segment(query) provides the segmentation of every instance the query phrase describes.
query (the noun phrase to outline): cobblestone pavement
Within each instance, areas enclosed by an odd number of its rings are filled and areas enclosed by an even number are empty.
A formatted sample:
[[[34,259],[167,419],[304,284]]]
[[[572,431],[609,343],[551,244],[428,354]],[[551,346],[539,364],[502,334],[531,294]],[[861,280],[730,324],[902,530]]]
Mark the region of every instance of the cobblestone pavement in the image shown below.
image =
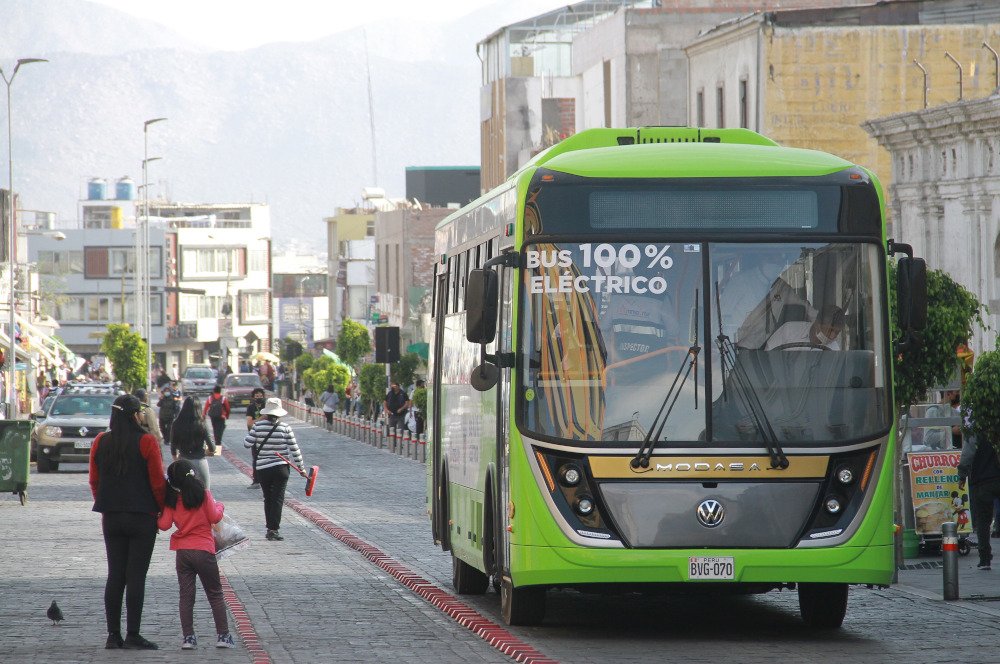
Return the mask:
[[[799,620],[795,593],[787,592],[740,598],[601,596],[565,591],[548,593],[549,609],[543,626],[509,630],[547,655],[564,662],[635,662],[680,659],[687,662],[759,662],[782,661],[865,662],[904,661],[909,664],[970,659],[989,661],[1000,633],[995,602],[967,601],[947,604],[940,601],[940,569],[901,571],[902,584],[888,590],[853,589],[844,629],[828,633],[810,632]],[[253,537],[252,547],[224,561],[221,566],[273,662],[446,662],[511,661],[352,551],[286,507],[282,527],[286,542],[274,543],[263,540],[261,496],[231,464],[218,457],[210,460],[214,493]],[[205,661],[248,662],[251,655],[242,647],[229,651],[212,648],[212,618],[202,594],[197,599],[194,624],[202,639],[198,655],[180,653],[173,555],[161,533],[148,579],[143,634],[161,645],[158,652],[105,651],[102,595],[106,565],[97,514],[92,513],[84,465],[67,465],[61,473],[43,475],[32,473],[28,507],[21,507],[14,496],[0,494],[0,520],[5,535],[0,557],[0,662],[174,662],[185,656]],[[424,465],[302,423],[293,423],[307,463],[322,466],[314,497],[303,496],[304,480],[292,475],[289,493],[451,593],[449,557],[432,544],[425,509]],[[1000,572],[975,574],[963,566],[963,594],[1000,595]],[[500,623],[498,596],[493,593],[462,599],[488,618]],[[240,447],[241,420],[235,415],[224,440],[242,459],[250,456]],[[45,620],[45,608],[56,598],[67,617],[57,628]]]
[[[682,597],[599,596],[568,591],[550,592],[544,625],[509,630],[547,655],[564,662],[651,662],[678,657],[687,662],[761,662],[782,661],[865,662],[904,661],[910,664],[983,658],[984,653],[994,652],[1000,633],[999,613],[994,602],[940,602],[941,570],[901,571],[901,584],[887,590],[852,588],[847,619],[841,631],[811,632],[799,619],[797,593],[788,591],[748,597]],[[349,530],[380,548],[447,590],[452,591],[450,558],[433,545],[426,515],[424,465],[302,423],[295,430],[308,449],[306,463],[321,465],[321,481],[309,503]],[[1000,571],[978,573],[966,563],[975,556],[962,559],[963,597],[975,592],[1000,595]],[[463,601],[499,623],[499,597],[492,591],[482,597],[464,596]]]
[[[267,653],[275,663],[383,662],[498,662],[511,661],[350,550],[286,508],[281,529],[287,540],[279,543],[263,540],[263,508],[259,490],[247,490],[248,480],[220,456],[210,460],[213,494],[226,504],[226,511],[244,526],[253,539],[251,547],[221,562],[221,569],[247,611]],[[180,658],[213,662],[249,662],[250,655],[241,643],[235,650],[216,649],[210,609],[199,587],[195,610],[195,627],[200,639],[198,653],[181,653],[174,554],[169,550],[168,533],[160,533],[148,577],[142,634],[161,646],[157,652],[109,651],[102,649],[106,635],[102,602],[106,563],[98,515],[90,511],[92,504],[84,464],[67,464],[57,473],[40,475],[31,470],[28,506],[21,507],[16,496],[0,495],[0,523],[4,527],[0,556],[0,663],[132,662],[176,662]],[[314,448],[328,443],[319,436],[306,436],[302,442],[307,459],[319,457]],[[67,619],[53,627],[44,614],[54,598]],[[235,447],[242,427],[239,416],[232,419],[224,440]],[[301,496],[302,486],[293,480],[289,487]]]

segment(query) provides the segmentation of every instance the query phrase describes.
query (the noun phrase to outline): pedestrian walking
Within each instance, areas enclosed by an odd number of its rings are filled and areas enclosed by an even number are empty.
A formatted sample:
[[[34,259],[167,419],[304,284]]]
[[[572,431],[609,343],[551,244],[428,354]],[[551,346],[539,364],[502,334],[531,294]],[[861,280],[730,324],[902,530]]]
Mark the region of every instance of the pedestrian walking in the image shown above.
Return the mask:
[[[206,448],[209,455],[214,455],[216,448],[204,425],[197,406],[196,401],[193,397],[186,397],[176,419],[173,424],[170,444],[172,457],[176,460],[183,459],[190,461],[194,466],[202,482],[206,488],[210,488],[210,479],[209,468],[206,456]]]
[[[265,407],[260,411],[262,416],[248,433],[244,441],[244,446],[251,449],[256,449],[256,462],[257,476],[263,493],[266,530],[266,539],[273,541],[280,541],[284,539],[279,533],[285,490],[290,473],[289,464],[278,456],[280,454],[300,467],[304,466],[302,456],[291,428],[278,419],[288,413],[281,406],[280,399],[273,397],[267,399]]]
[[[158,420],[157,415],[153,408],[149,405],[146,391],[141,388],[137,388],[133,393],[141,403],[141,425],[144,431],[153,435],[157,440],[158,445],[163,442],[162,432],[158,424]]]
[[[397,381],[390,382],[390,389],[386,394],[383,404],[383,409],[387,416],[390,429],[396,429],[403,428],[405,415],[410,403],[406,393],[401,388]]]
[[[89,482],[94,500],[93,511],[100,513],[107,558],[108,574],[104,595],[105,615],[108,633],[105,648],[157,649],[157,645],[140,636],[146,577],[156,538],[156,516],[164,506],[165,482],[160,449],[154,436],[144,431],[140,420],[141,402],[133,395],[121,395],[114,401],[108,430],[98,435],[92,443],[89,462]],[[126,637],[121,637],[121,619],[123,596],[127,612]]]
[[[973,522],[978,543],[979,559],[978,569],[991,570],[992,551],[990,540],[990,533],[994,515],[994,499],[1000,497],[1000,463],[993,445],[975,435],[969,435],[964,440],[960,460],[957,468],[959,476],[959,490],[963,491],[968,480],[970,487]]]
[[[169,443],[171,436],[171,430],[172,424],[179,410],[179,395],[173,387],[168,384],[161,391],[161,396],[157,403],[158,413],[158,422],[162,437],[161,440],[165,443]]]
[[[179,587],[179,610],[183,639],[181,649],[193,649],[197,647],[197,639],[194,629],[193,611],[196,591],[194,579],[199,578],[212,610],[217,635],[216,648],[232,648],[236,646],[230,633],[217,560],[212,525],[221,521],[224,513],[224,504],[215,501],[211,493],[199,479],[194,466],[187,459],[179,459],[167,468],[167,486],[164,509],[158,520],[158,528],[164,531],[177,526],[170,538],[170,549],[176,552],[176,569]]]
[[[212,395],[207,399],[202,413],[202,417],[208,417],[211,422],[216,447],[221,447],[222,441],[227,419],[230,415],[231,407],[229,400],[221,394],[222,390],[221,385],[216,385],[213,389]]]
[[[336,411],[339,400],[339,396],[332,384],[327,386],[323,393],[319,396],[326,422],[326,427],[329,431],[332,428],[333,416]]]
[[[265,393],[263,388],[257,387],[252,390],[251,395],[251,401],[246,410],[246,420],[247,432],[252,429],[256,421],[262,417],[261,411],[266,404]],[[255,449],[251,447],[252,465],[252,481],[248,488],[259,488],[259,483],[256,466],[257,458],[257,453]]]

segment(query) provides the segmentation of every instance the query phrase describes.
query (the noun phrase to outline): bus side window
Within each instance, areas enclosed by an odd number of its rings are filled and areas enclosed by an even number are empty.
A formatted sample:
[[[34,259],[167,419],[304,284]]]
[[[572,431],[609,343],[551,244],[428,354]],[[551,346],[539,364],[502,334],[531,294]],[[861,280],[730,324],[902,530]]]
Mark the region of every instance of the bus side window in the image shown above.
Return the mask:
[[[458,289],[458,280],[459,256],[456,255],[449,258],[448,262],[449,268],[449,277],[452,281],[451,290],[451,296],[449,299],[448,313],[454,313],[458,311],[457,297]]]

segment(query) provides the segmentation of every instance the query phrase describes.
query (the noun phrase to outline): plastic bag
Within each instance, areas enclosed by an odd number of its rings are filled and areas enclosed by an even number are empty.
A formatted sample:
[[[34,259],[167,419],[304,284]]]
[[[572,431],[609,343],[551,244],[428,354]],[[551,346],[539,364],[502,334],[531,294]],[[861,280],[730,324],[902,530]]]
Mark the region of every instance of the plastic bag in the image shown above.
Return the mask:
[[[239,524],[227,514],[224,514],[222,520],[212,526],[216,549],[216,560],[221,560],[249,546],[251,540]]]

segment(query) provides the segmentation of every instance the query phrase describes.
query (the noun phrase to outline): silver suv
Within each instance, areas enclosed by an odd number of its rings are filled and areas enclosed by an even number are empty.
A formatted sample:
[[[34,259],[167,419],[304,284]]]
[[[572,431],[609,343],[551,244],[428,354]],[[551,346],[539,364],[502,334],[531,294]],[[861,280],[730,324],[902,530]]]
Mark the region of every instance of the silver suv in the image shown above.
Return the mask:
[[[93,439],[108,428],[113,404],[117,397],[124,393],[118,385],[108,384],[71,384],[62,388],[35,427],[34,444],[38,473],[45,473],[59,470],[59,463],[87,463]]]
[[[217,373],[211,366],[205,365],[193,365],[187,367],[184,372],[181,379],[181,391],[184,396],[206,396],[211,394],[217,382]]]

